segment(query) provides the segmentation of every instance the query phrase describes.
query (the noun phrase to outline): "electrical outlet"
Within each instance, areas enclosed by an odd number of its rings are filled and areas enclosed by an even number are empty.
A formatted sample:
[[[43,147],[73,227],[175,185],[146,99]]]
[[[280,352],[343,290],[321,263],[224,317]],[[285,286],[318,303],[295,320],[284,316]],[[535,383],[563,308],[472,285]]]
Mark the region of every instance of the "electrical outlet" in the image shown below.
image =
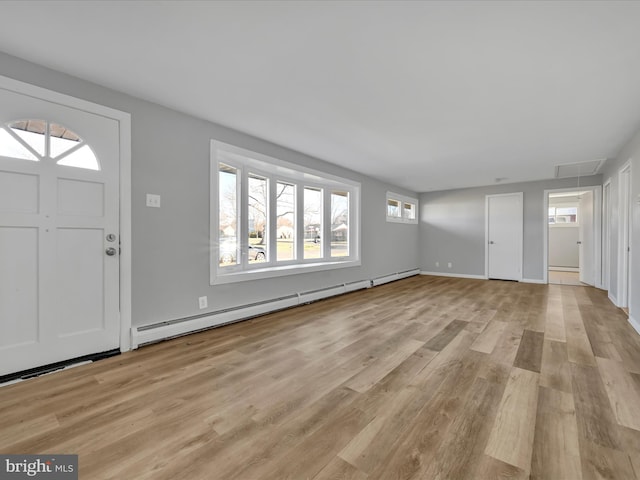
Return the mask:
[[[452,268],[452,262],[448,262],[448,268]]]
[[[439,267],[439,262],[435,262],[435,266],[438,267]]]
[[[207,296],[201,296],[203,297],[199,297],[198,301],[199,303],[199,308],[201,309],[203,309],[207,308],[208,304],[208,301]]]
[[[160,195],[152,194],[147,194],[146,197],[146,205],[147,207],[160,208],[161,204],[161,199]]]

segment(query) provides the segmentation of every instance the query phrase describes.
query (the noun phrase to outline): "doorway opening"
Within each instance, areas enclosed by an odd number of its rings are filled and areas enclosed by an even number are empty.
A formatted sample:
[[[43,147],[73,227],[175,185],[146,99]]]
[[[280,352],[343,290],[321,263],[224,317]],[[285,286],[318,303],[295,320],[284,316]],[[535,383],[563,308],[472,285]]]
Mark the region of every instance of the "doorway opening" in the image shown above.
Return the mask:
[[[602,289],[602,276],[600,248],[600,232],[601,217],[598,213],[602,198],[600,187],[586,187],[561,190],[550,190],[545,192],[545,241],[544,268],[546,283],[579,286],[595,286]]]

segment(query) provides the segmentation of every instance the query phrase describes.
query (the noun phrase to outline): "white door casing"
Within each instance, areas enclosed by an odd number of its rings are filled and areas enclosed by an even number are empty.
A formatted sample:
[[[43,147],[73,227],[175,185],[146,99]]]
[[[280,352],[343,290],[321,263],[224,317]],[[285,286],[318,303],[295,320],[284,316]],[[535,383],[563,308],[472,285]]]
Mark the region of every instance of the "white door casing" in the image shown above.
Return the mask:
[[[80,356],[119,348],[127,349],[129,345],[123,345],[119,309],[120,292],[119,231],[120,136],[121,126],[117,120],[0,87],[0,125],[15,121],[41,120],[73,130],[93,152],[99,163],[97,170],[66,165],[74,149],[67,157],[55,156],[53,133],[50,145],[44,141],[50,135],[43,135],[43,150],[31,152],[39,161],[0,157],[0,376]],[[16,138],[25,131],[5,128],[4,138],[8,132]],[[114,256],[105,255],[106,248],[115,248]],[[116,236],[113,241],[107,240],[109,234]]]
[[[486,259],[485,268],[487,277],[491,279],[513,280],[522,281],[523,253],[523,192],[486,196]]]
[[[594,195],[592,191],[586,191],[580,195],[578,212],[579,218],[579,281],[592,286],[595,286],[595,262],[594,253],[595,249],[594,240]]]
[[[603,288],[609,292],[611,284],[610,280],[611,250],[611,217],[612,213],[611,200],[611,181],[607,180],[603,186],[602,226],[603,230],[602,240],[603,242],[602,268]]]
[[[631,165],[629,161],[619,170],[619,205],[618,210],[619,214],[618,231],[618,287],[617,298],[619,307],[628,307],[630,304],[630,277],[631,253],[630,249],[631,243]]]

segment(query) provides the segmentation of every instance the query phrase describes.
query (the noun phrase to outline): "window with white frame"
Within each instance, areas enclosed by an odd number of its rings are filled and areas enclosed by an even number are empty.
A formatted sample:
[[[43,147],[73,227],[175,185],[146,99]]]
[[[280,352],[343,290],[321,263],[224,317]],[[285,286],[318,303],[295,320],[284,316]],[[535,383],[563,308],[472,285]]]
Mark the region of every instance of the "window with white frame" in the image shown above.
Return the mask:
[[[549,225],[570,225],[574,226],[578,225],[578,208],[576,204],[571,206],[550,206],[548,211]]]
[[[409,223],[418,224],[417,209],[417,199],[405,196],[391,192],[387,192],[386,201],[386,217],[388,222]]]
[[[232,145],[211,140],[211,284],[228,283],[297,273],[359,265],[360,184],[352,181],[302,167]]]

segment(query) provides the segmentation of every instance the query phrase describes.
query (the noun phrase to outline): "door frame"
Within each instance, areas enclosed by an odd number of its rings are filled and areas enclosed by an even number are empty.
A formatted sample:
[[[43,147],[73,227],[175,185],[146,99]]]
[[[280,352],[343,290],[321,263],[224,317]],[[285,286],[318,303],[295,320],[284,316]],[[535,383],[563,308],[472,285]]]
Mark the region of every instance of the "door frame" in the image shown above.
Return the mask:
[[[519,273],[517,281],[523,281],[524,275],[524,243],[524,192],[510,192],[512,193],[498,194],[490,194],[485,196],[485,270],[484,277],[488,279],[489,277],[489,204],[490,198],[499,197],[515,196],[519,198],[520,202],[522,208],[520,212],[520,223],[521,227],[519,230]]]
[[[117,121],[119,126],[119,173],[120,253],[119,260],[120,266],[119,285],[120,352],[131,350],[131,328],[132,320],[131,316],[132,296],[131,241],[132,233],[131,210],[131,115],[125,112],[50,90],[0,75],[0,88],[79,110],[98,115]]]
[[[544,189],[543,202],[543,283],[548,285],[548,255],[549,227],[548,220],[549,194],[554,193],[591,190],[594,197],[593,211],[594,239],[594,250],[593,254],[594,264],[594,286],[599,289],[603,289],[602,260],[602,186],[597,185],[595,186],[573,187],[550,189]]]
[[[632,172],[631,160],[628,160],[618,171],[619,198],[618,205],[618,214],[619,218],[618,225],[618,272],[616,297],[618,301],[617,306],[623,308],[628,308],[631,303],[631,277],[632,271],[631,267],[632,263],[631,239],[632,233],[631,213],[632,211]],[[622,179],[626,176],[626,181]]]
[[[602,239],[603,243],[602,247],[603,251],[602,262],[602,269],[603,289],[609,292],[611,284],[611,221],[612,215],[611,186],[611,177],[604,182],[603,187],[602,223]]]

